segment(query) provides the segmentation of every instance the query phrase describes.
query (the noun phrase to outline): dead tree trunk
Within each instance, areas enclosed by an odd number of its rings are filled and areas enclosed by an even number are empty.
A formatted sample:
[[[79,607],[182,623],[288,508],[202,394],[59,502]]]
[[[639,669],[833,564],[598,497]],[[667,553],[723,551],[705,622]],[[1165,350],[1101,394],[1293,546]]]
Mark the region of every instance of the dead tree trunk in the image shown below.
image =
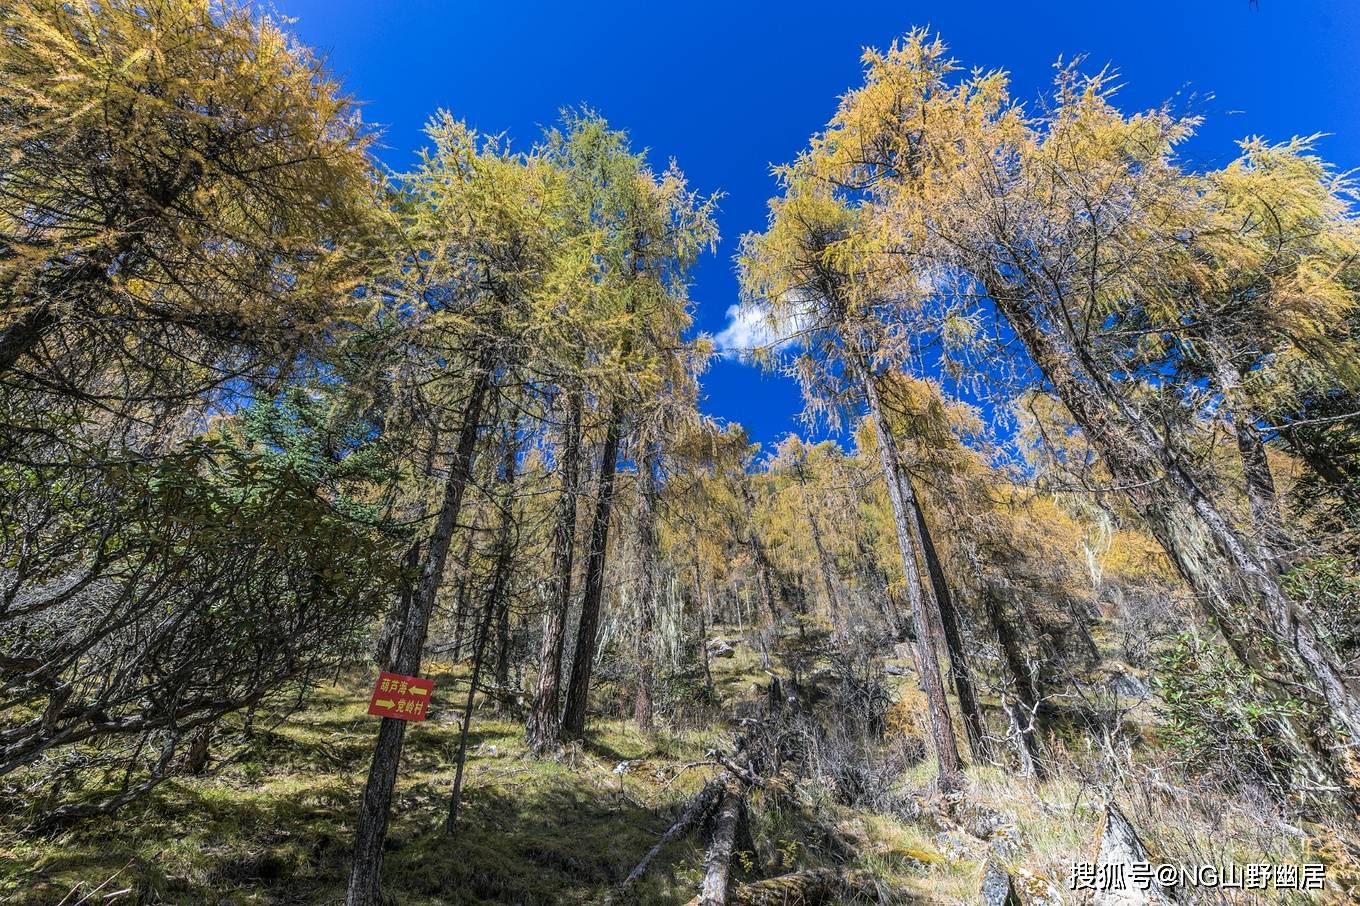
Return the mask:
[[[554,539],[552,592],[539,659],[539,669],[534,696],[526,723],[526,741],[530,749],[538,754],[557,749],[561,743],[561,727],[559,719],[560,680],[566,624],[571,599],[577,513],[577,496],[579,475],[582,405],[582,394],[578,390],[570,393],[559,462],[560,484]]]
[[[590,685],[596,649],[619,445],[624,412],[622,399],[616,399],[613,405],[601,455],[599,486],[591,532],[578,633],[562,723],[563,738],[578,739],[583,738]]]
[[[410,676],[419,672],[428,625],[445,568],[449,547],[472,470],[484,400],[491,381],[491,360],[489,354],[477,365],[462,417],[455,454],[450,464],[439,514],[426,549],[419,583],[401,632],[398,653],[392,664],[395,672]],[[356,839],[346,900],[347,906],[378,906],[381,900],[381,866],[391,802],[407,721],[383,717],[357,822]]]
[[[736,779],[729,779],[724,790],[718,809],[713,819],[711,838],[705,862],[705,871],[697,902],[698,906],[726,906],[730,867],[742,813],[743,793]]]
[[[878,441],[882,471],[892,509],[910,607],[916,630],[921,684],[927,698],[933,747],[937,757],[940,785],[946,788],[957,784],[961,764],[938,663],[933,627],[925,608],[912,529],[914,498],[910,483],[904,480],[898,449],[882,408],[875,379],[866,360],[857,352],[851,352],[849,359],[863,390]]]
[[[985,760],[988,756],[983,718],[977,700],[971,665],[964,644],[961,619],[917,496],[912,492],[912,500],[915,524],[930,582],[938,608],[950,662],[950,670],[971,751],[975,760]]]
[[[654,860],[668,845],[688,832],[706,818],[716,805],[726,788],[722,778],[710,781],[692,798],[678,820],[668,829],[625,878],[606,900],[607,903],[624,897],[644,875]]]
[[[1017,752],[1023,770],[1041,780],[1047,777],[1036,722],[1038,697],[1023,650],[1021,641],[1005,611],[1000,589],[995,588],[991,583],[985,583],[982,590],[984,608],[993,631],[997,637],[1014,693],[1014,701],[1004,703],[1013,732],[1016,736]]]

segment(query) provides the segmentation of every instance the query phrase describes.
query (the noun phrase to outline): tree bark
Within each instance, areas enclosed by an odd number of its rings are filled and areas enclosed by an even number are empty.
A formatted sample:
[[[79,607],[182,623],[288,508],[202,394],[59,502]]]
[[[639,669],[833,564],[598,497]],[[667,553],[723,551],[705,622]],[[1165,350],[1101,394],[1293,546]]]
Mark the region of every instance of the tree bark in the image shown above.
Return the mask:
[[[960,762],[956,741],[939,670],[933,626],[926,613],[912,530],[914,496],[910,483],[904,480],[897,445],[883,412],[875,380],[868,364],[856,349],[847,355],[864,393],[878,441],[881,465],[893,514],[910,607],[916,631],[921,684],[927,698],[933,746],[937,758],[940,786],[947,789],[958,783]]]
[[[705,872],[697,902],[698,906],[722,906],[726,905],[731,861],[742,811],[742,794],[736,779],[729,779],[713,820],[711,838],[705,862]]]
[[[489,354],[478,363],[462,418],[455,454],[449,468],[440,511],[426,550],[418,587],[402,629],[393,672],[418,676],[428,625],[445,569],[448,551],[473,466],[482,408],[491,380],[491,360]],[[381,899],[381,866],[391,802],[407,721],[383,717],[357,822],[356,839],[346,900],[347,906],[379,906]]]
[[[563,738],[583,739],[589,691],[595,657],[619,445],[624,412],[622,399],[618,398],[613,405],[601,455],[599,486],[591,532],[580,619],[562,723]]]
[[[975,760],[984,760],[988,758],[984,723],[976,695],[972,669],[963,641],[962,622],[919,501],[913,490],[911,498],[915,524],[935,601],[938,607],[950,663],[950,670],[971,751]]]
[[[575,390],[570,396],[563,434],[557,519],[554,531],[553,593],[542,642],[535,693],[526,724],[526,743],[538,755],[559,748],[561,743],[561,727],[559,719],[560,682],[566,622],[571,599],[577,513],[577,487],[579,478],[582,395]]]

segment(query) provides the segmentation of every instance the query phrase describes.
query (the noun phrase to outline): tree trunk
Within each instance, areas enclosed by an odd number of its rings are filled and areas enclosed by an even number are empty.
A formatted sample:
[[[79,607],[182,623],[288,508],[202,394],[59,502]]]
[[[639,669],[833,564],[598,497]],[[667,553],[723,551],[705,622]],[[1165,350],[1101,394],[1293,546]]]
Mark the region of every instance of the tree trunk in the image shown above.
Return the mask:
[[[614,401],[601,455],[599,486],[591,532],[579,625],[562,724],[563,737],[569,739],[583,739],[589,690],[595,657],[618,452],[623,416],[623,403],[621,398]]]
[[[496,692],[494,710],[498,715],[504,710],[509,688],[510,655],[511,655],[510,611],[508,595],[503,595],[499,598],[496,610],[496,634],[497,638],[494,677]],[[512,550],[507,549],[507,558],[512,554]]]
[[[877,437],[883,474],[893,514],[910,607],[916,630],[921,684],[927,698],[933,746],[937,758],[940,786],[946,789],[958,784],[960,760],[938,663],[933,627],[925,608],[912,530],[914,499],[910,483],[904,480],[897,445],[883,412],[875,381],[868,364],[858,352],[850,352],[849,359],[862,387]]]
[[[1230,421],[1242,464],[1244,483],[1254,525],[1258,532],[1257,540],[1277,569],[1281,569],[1290,545],[1281,518],[1278,497],[1263,441],[1256,427],[1249,402],[1244,398],[1240,375],[1217,339],[1211,336],[1204,342],[1212,361],[1217,386],[1222,396],[1221,411]]]
[[[473,465],[483,404],[491,380],[491,362],[488,354],[478,365],[459,431],[456,452],[450,464],[440,511],[426,550],[419,583],[401,633],[397,657],[393,664],[394,672],[406,675],[418,675],[429,621],[444,572],[450,544]],[[346,901],[347,906],[379,906],[381,899],[381,866],[391,802],[407,721],[383,717],[358,818],[355,844]]]
[[[743,475],[741,482],[742,500],[745,508],[746,534],[752,551],[757,580],[762,602],[769,613],[774,627],[778,628],[782,622],[774,586],[773,568],[755,526],[755,503],[748,476]],[[737,526],[734,526],[734,535],[738,534]]]
[[[721,778],[715,778],[707,783],[691,800],[679,818],[661,837],[618,886],[609,901],[618,900],[635,886],[656,858],[669,844],[686,833],[708,815],[717,803],[726,788]]]
[[[699,629],[701,661],[704,675],[706,688],[710,694],[715,694],[716,688],[711,671],[707,631],[707,615],[711,605],[711,593],[709,594],[710,602],[708,606],[699,603],[698,570],[695,566],[696,595],[695,602],[699,611]]]
[[[516,444],[511,436],[504,441],[506,449],[502,480],[503,496],[499,527],[495,544],[495,565],[474,644],[473,667],[460,732],[454,782],[446,824],[446,831],[451,834],[454,830],[460,806],[468,736],[475,698],[485,657],[485,653],[493,615],[504,616],[508,611],[507,589],[513,554],[514,528],[514,492],[516,473]],[[503,651],[497,654],[499,659],[504,657]],[[505,644],[503,635],[498,641]]]
[[[827,615],[833,625],[838,623],[839,608],[834,581],[834,566],[824,545],[819,523],[806,490],[806,474],[804,464],[799,462],[795,468],[795,474],[800,486],[801,497],[806,511],[811,536],[818,559],[819,571],[826,599]]]
[[[554,531],[553,592],[540,652],[539,668],[534,697],[526,723],[526,742],[531,750],[539,754],[559,748],[561,743],[561,726],[559,720],[560,683],[566,621],[570,606],[577,514],[577,488],[579,476],[582,397],[578,391],[571,393],[563,436],[560,466],[560,485],[557,517]]]
[[[191,775],[198,776],[203,774],[209,762],[211,752],[210,747],[213,728],[211,724],[205,724],[196,730],[191,738],[190,747],[185,759],[185,771]]]
[[[471,616],[471,594],[473,586],[471,570],[475,533],[469,532],[463,544],[458,562],[461,570],[458,590],[455,597],[454,618],[454,635],[452,643],[451,657],[455,661],[462,661],[467,641],[467,624]]]
[[[641,550],[639,570],[638,612],[639,618],[637,645],[638,671],[634,716],[636,727],[645,732],[651,732],[654,723],[653,704],[655,644],[654,635],[655,615],[658,609],[658,593],[657,575],[659,555],[657,533],[657,485],[655,452],[649,451],[640,466],[640,485],[639,542]]]
[[[984,723],[976,696],[971,666],[964,644],[960,615],[952,597],[948,582],[923,514],[919,501],[913,490],[911,497],[915,526],[938,610],[950,662],[950,669],[971,752],[976,761],[988,759]],[[905,481],[910,481],[909,476],[903,476]]]
[[[726,905],[731,861],[742,811],[742,795],[736,780],[729,780],[712,823],[711,839],[705,862],[705,872],[697,902],[698,906],[722,906]]]
[[[1020,640],[1004,610],[999,589],[985,582],[982,591],[984,607],[993,631],[997,637],[1015,696],[1016,701],[1005,703],[1008,718],[1017,736],[1018,755],[1023,770],[1042,781],[1046,776],[1042,750],[1035,724],[1038,698]]]

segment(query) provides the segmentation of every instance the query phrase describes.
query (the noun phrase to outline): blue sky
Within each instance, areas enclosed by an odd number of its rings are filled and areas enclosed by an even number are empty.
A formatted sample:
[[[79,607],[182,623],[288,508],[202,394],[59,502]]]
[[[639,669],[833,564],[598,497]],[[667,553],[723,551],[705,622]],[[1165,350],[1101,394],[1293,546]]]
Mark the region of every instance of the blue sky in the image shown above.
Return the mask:
[[[440,106],[485,132],[506,132],[519,147],[530,146],[563,106],[587,104],[630,133],[635,146],[649,148],[657,167],[673,156],[698,190],[725,192],[719,219],[724,242],[693,274],[698,330],[723,331],[738,293],[732,260],[740,234],[763,227],[773,185],[769,164],[791,160],[833,113],[838,96],[861,81],[860,48],[886,45],[916,24],[938,31],[964,66],[1007,69],[1018,97],[1031,100],[1049,84],[1055,59],[1086,54],[1088,68],[1111,64],[1123,75],[1125,109],[1149,107],[1184,91],[1214,96],[1197,104],[1208,121],[1185,154],[1203,167],[1223,162],[1235,154],[1234,140],[1255,133],[1280,141],[1297,134],[1332,133],[1320,145],[1323,155],[1342,168],[1360,168],[1360,5],[1346,0],[1157,0],[1104,3],[1079,0],[956,0],[952,2],[829,2],[551,3],[439,2],[424,0],[275,0],[271,8],[296,19],[291,30],[325,57],[348,91],[364,103],[365,119],[385,127],[381,156],[393,168],[404,169],[422,143],[422,124]],[[799,425],[800,398],[793,383],[729,359],[717,361],[704,380],[706,412],[746,425],[753,438],[768,445]]]

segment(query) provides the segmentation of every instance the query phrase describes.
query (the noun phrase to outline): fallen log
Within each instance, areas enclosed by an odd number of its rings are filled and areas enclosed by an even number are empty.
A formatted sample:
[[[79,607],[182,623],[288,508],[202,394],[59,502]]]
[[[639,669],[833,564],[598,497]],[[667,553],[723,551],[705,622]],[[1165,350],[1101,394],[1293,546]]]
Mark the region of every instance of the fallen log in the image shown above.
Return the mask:
[[[719,777],[708,782],[691,800],[677,821],[668,829],[625,878],[605,900],[606,904],[614,902],[629,891],[646,872],[655,858],[672,842],[680,837],[702,821],[717,803],[725,787],[725,778]]]
[[[721,802],[713,820],[710,843],[706,859],[704,876],[696,903],[700,906],[725,906],[731,864],[743,808],[744,793],[734,778],[728,777],[725,783]]]

